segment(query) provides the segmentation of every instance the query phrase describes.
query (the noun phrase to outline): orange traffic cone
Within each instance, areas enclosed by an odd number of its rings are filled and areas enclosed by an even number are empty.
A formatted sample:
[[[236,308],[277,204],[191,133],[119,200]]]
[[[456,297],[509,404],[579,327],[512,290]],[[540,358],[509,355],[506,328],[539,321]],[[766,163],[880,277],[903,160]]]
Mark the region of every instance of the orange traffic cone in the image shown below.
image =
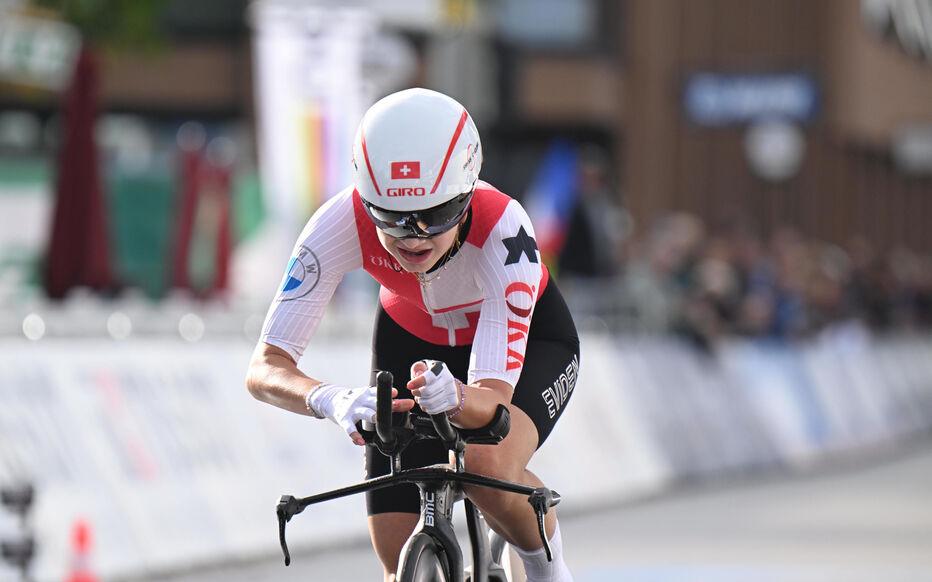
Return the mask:
[[[90,564],[90,552],[92,544],[91,528],[88,522],[83,519],[77,519],[74,523],[72,531],[72,547],[73,553],[71,570],[65,579],[65,582],[99,582],[97,576],[91,571]]]

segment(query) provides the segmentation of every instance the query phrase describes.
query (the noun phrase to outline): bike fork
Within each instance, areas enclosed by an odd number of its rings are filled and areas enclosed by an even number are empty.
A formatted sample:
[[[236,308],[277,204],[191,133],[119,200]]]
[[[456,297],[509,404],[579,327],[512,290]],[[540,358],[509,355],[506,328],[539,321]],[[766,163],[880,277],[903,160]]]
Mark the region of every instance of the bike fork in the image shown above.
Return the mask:
[[[452,524],[452,510],[455,500],[455,487],[449,483],[417,483],[421,498],[421,517],[411,536],[422,531],[432,536],[446,555],[451,572],[453,582],[464,582],[463,574],[464,570],[463,557]]]

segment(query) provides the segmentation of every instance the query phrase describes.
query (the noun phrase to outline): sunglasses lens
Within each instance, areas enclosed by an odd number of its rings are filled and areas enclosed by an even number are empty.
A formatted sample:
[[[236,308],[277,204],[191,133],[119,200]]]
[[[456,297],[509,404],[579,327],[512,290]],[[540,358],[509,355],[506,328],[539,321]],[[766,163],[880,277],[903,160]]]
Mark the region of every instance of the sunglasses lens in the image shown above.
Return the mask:
[[[393,238],[408,238],[415,237],[424,238],[437,235],[449,230],[457,224],[467,209],[472,197],[471,191],[445,203],[429,209],[412,212],[398,212],[386,210],[370,204],[364,201],[363,205],[375,226]]]

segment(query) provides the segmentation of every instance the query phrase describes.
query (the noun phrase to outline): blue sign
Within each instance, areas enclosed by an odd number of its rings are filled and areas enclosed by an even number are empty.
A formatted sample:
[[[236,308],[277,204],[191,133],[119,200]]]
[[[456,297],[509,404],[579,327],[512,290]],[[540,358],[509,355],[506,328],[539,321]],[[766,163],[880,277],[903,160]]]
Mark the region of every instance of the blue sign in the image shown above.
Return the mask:
[[[707,72],[694,74],[687,79],[684,91],[684,107],[691,121],[700,125],[723,126],[776,118],[799,122],[807,122],[814,119],[818,110],[818,86],[813,76],[807,73],[760,74],[724,74]]]

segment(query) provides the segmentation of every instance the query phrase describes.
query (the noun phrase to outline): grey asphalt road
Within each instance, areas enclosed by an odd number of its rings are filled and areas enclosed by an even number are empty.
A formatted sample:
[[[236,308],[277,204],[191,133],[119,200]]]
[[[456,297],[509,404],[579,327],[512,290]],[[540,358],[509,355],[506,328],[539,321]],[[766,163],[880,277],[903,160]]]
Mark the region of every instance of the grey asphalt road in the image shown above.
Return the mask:
[[[577,582],[932,582],[932,446],[926,445],[892,459],[808,475],[681,490],[636,503],[630,503],[599,512],[564,516],[561,520],[567,559]],[[380,580],[380,569],[369,547],[361,543],[357,547],[296,556],[292,566],[285,569],[279,558],[155,579],[151,582],[288,581],[308,580],[353,581]]]

